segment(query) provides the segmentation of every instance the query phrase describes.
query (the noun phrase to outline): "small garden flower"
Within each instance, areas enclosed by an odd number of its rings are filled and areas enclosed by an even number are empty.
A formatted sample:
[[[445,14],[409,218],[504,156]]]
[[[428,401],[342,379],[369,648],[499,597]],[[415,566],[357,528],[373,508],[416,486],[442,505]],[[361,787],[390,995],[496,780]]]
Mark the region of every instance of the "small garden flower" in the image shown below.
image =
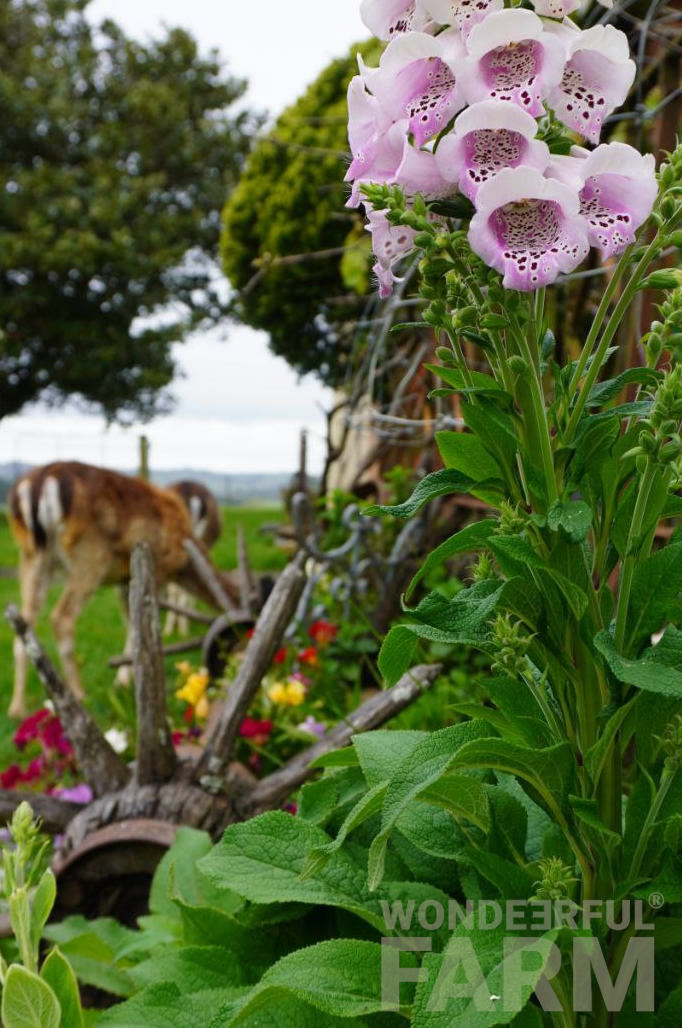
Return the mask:
[[[447,180],[458,185],[461,191],[474,202],[480,185],[505,167],[529,166],[543,172],[550,162],[550,153],[546,144],[536,139],[537,124],[534,118],[521,109],[501,101],[488,100],[474,104],[458,116],[453,131],[443,138],[438,148],[436,156],[440,173]]]
[[[54,794],[59,796],[60,799],[84,805],[91,802],[93,798],[93,792],[90,786],[84,782],[80,784],[69,788],[61,788],[54,791]]]
[[[313,716],[308,716],[299,726],[302,731],[321,740],[326,734],[327,727],[324,723],[316,721]]]
[[[360,11],[362,20],[369,30],[379,39],[388,40],[401,33],[426,27],[428,19],[421,3],[417,0],[363,0]]]
[[[319,662],[319,657],[317,649],[314,647],[308,647],[298,654],[298,658],[299,663],[313,667],[317,666]]]
[[[504,5],[503,0],[423,0],[424,9],[428,12],[436,23],[444,25],[454,25],[458,28],[465,39],[474,26],[485,19],[491,12],[503,9]]]
[[[545,31],[541,19],[531,11],[516,9],[493,12],[472,30],[467,41],[467,55],[458,71],[458,82],[469,104],[486,99],[495,99],[515,103],[536,118],[544,113],[543,101],[560,83],[565,60],[565,51],[556,36]]]
[[[105,732],[105,738],[109,743],[116,753],[120,754],[125,752],[128,746],[128,736],[126,731],[115,728],[111,728]]]
[[[271,685],[268,691],[268,696],[272,702],[282,706],[298,707],[305,701],[306,689],[303,682],[292,677],[285,683],[278,682]]]
[[[335,639],[339,631],[338,626],[326,620],[321,619],[312,623],[309,630],[310,637],[319,645],[327,645]]]
[[[627,144],[616,142],[599,146],[582,161],[580,169],[583,183],[580,193],[581,212],[587,221],[590,243],[600,250],[603,258],[621,253],[635,238],[635,233],[651,213],[658,189],[655,170],[655,160],[652,154],[643,155]]]
[[[567,60],[561,77],[549,95],[549,101],[557,116],[565,125],[593,143],[598,143],[605,118],[623,103],[634,80],[636,69],[635,63],[630,58],[627,38],[624,33],[611,26],[598,25],[581,32],[569,23],[554,30],[566,47]]]
[[[398,280],[391,269],[404,257],[412,251],[416,233],[407,226],[393,226],[388,222],[385,211],[369,211],[367,218],[367,227],[372,236],[372,243],[373,251],[377,259],[374,269],[378,279],[380,297],[385,298],[391,295],[394,283]]]
[[[350,83],[348,94],[349,120],[349,141],[352,158],[345,180],[354,183],[348,206],[358,206],[361,201],[360,188],[362,182],[377,181],[392,181],[402,161],[407,141],[407,122],[392,124],[390,119],[382,110],[376,98],[367,91],[362,76],[358,75]]]
[[[401,122],[407,118],[407,127],[417,147],[421,147],[446,127],[452,118],[464,105],[464,99],[454,71],[463,58],[463,49],[459,33],[452,28],[435,37],[422,32],[412,32],[398,37],[391,42],[382,56],[379,67],[375,69],[361,67],[362,76],[367,87],[378,102],[382,113],[393,122]]]
[[[469,231],[469,241],[472,248],[485,262],[503,274],[503,285],[507,288],[523,291],[535,290],[554,281],[558,274],[573,271],[588,254],[587,224],[580,213],[577,193],[561,182],[545,178],[535,169],[521,167],[502,171],[483,185],[477,194],[477,213],[472,219]]]
[[[255,720],[251,718],[245,718],[242,723],[240,729],[240,735],[244,738],[254,740],[260,744],[264,743],[272,732],[274,724],[271,720]]]
[[[184,684],[175,694],[176,698],[187,702],[190,706],[195,707],[204,694],[209,685],[209,676],[207,672],[203,671],[191,673]]]

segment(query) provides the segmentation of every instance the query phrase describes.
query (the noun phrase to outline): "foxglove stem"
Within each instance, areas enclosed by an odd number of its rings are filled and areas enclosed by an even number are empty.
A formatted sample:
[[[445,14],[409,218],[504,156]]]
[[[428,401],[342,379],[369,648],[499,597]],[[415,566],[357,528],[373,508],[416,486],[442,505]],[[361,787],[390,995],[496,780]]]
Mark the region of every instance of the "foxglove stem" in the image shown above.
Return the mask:
[[[650,457],[640,481],[638,495],[628,536],[627,547],[623,562],[619,587],[614,642],[619,653],[624,653],[625,639],[630,598],[637,558],[634,548],[637,540],[642,530],[648,504],[656,472],[656,468]]]
[[[535,435],[539,446],[547,488],[548,508],[558,499],[558,494],[551,439],[547,417],[545,399],[540,367],[539,355],[535,339],[530,342],[526,335],[517,325],[514,336],[517,343],[532,372],[530,379],[530,396],[533,408],[533,415],[536,425]],[[535,323],[531,321],[533,328]]]

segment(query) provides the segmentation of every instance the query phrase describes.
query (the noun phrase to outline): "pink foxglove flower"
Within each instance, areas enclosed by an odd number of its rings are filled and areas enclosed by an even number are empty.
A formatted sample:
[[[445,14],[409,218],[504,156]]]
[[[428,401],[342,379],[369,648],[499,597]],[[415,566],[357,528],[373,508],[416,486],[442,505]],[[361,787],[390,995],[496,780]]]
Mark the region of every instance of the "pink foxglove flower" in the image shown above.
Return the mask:
[[[418,148],[441,132],[464,105],[464,100],[456,80],[455,68],[462,59],[463,50],[458,31],[451,29],[436,37],[420,32],[413,32],[396,37],[386,49],[377,69],[361,68],[366,86],[376,98],[385,116],[392,121],[408,120],[409,129]]]
[[[545,178],[535,169],[526,166],[501,171],[482,186],[477,194],[477,211],[470,224],[469,241],[472,248],[486,263],[501,273],[504,287],[522,291],[532,291],[552,283],[559,274],[573,271],[588,254],[587,224],[580,213],[578,193],[559,181]]]
[[[549,101],[559,119],[567,126],[593,143],[598,143],[605,118],[626,99],[636,73],[636,64],[630,59],[627,36],[610,25],[597,25],[582,32],[568,24],[557,26],[554,34],[564,42],[567,52],[567,59],[561,79],[549,95]]]
[[[400,280],[393,274],[393,266],[413,250],[416,232],[407,226],[393,226],[387,221],[386,211],[369,211],[367,221],[367,229],[371,233],[373,250],[377,260],[374,270],[378,278],[380,297],[385,299],[391,295],[394,283]]]
[[[500,101],[488,100],[472,105],[458,116],[453,131],[443,138],[436,152],[438,167],[443,178],[458,185],[462,193],[475,202],[477,193],[482,184],[505,167],[529,166],[543,172],[550,162],[550,153],[546,144],[536,139],[537,123],[533,117],[516,106]]]
[[[562,19],[576,10],[582,5],[582,0],[532,0],[533,5],[537,14],[541,16],[558,19]]]
[[[373,35],[382,40],[389,40],[401,33],[426,28],[428,20],[418,0],[363,0],[360,11],[362,20]]]
[[[352,161],[345,179],[354,184],[348,206],[357,206],[362,202],[360,189],[363,182],[392,182],[402,159],[407,140],[407,122],[393,124],[383,112],[377,100],[365,88],[362,77],[358,75],[350,83],[348,94],[349,120],[349,139]]]
[[[504,0],[423,0],[423,7],[436,23],[442,25],[454,25],[459,29],[464,39],[468,36],[472,28],[487,17],[491,12],[504,9]]]
[[[651,213],[658,191],[653,154],[642,155],[635,148],[620,142],[599,145],[593,152],[573,147],[573,157],[554,158],[548,174],[579,190],[581,212],[587,223],[590,244],[600,250],[603,259],[619,254],[635,240],[635,233]]]
[[[428,200],[433,200],[445,197],[453,193],[452,182],[443,176],[437,156],[429,150],[417,149],[406,143],[401,163],[396,172],[393,182],[401,188],[407,198],[413,198],[416,193],[420,193]]]
[[[536,118],[544,113],[543,101],[560,83],[565,61],[565,51],[556,36],[544,31],[542,20],[529,10],[516,9],[494,12],[472,29],[467,41],[467,56],[463,63],[457,79],[469,104],[489,98],[513,102]]]

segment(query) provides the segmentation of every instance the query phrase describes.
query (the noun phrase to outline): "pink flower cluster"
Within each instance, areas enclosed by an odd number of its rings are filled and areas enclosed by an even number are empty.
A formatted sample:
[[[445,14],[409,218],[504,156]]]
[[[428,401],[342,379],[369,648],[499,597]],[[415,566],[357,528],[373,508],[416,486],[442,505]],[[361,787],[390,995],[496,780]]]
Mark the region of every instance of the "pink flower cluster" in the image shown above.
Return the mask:
[[[592,245],[606,258],[623,252],[651,211],[657,192],[654,158],[620,142],[598,145],[604,121],[625,99],[636,75],[625,34],[607,24],[581,31],[568,16],[581,0],[532,0],[535,10],[504,7],[504,0],[362,0],[363,21],[380,38],[388,42],[377,68],[368,68],[360,58],[360,71],[349,87],[349,136],[353,160],[346,179],[352,183],[350,207],[365,202],[382,297],[391,294],[396,263],[413,249],[415,233],[408,227],[390,225],[385,211],[372,210],[361,194],[364,183],[398,185],[408,198],[419,192],[430,202],[463,193],[476,207],[468,229],[471,248],[489,265],[501,273],[506,287],[527,292],[548,285],[561,273],[570,273],[583,261]],[[556,157],[538,137],[538,121],[551,111],[565,128],[596,148],[573,147],[570,156]]]
[[[48,708],[44,708],[23,720],[12,739],[17,750],[22,752],[32,744],[38,744],[39,752],[30,759],[25,768],[14,762],[0,773],[0,786],[4,789],[13,789],[23,785],[52,792],[56,789],[55,782],[68,774],[73,774],[75,770],[75,761],[73,748],[65,735],[59,718]]]

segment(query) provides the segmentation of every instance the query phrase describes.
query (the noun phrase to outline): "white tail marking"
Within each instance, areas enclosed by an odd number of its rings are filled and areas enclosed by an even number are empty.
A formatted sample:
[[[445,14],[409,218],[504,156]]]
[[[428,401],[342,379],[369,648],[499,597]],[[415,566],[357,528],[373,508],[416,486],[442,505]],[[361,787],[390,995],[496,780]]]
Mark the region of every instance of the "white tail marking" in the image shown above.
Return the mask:
[[[25,478],[17,484],[17,496],[22,519],[28,530],[32,533],[33,527],[33,521],[31,505],[31,482]]]
[[[43,483],[38,505],[38,521],[48,536],[54,535],[62,521],[63,517],[58,480],[52,476],[48,476]]]

